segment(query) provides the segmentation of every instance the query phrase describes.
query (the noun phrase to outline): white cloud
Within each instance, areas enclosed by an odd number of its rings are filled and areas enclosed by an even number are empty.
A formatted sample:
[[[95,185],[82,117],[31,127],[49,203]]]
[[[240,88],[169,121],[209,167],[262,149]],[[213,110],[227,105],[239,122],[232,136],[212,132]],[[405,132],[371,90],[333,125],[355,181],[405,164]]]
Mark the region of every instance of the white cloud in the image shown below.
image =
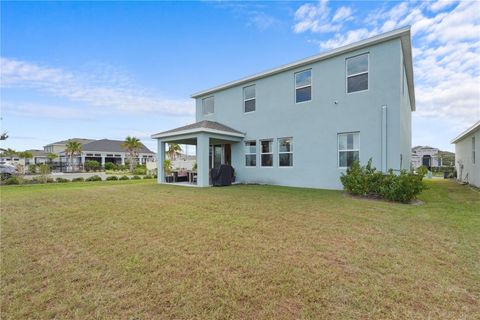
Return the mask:
[[[2,113],[15,116],[39,118],[60,119],[90,120],[88,121],[94,120],[96,114],[95,110],[87,110],[79,108],[75,108],[68,106],[48,105],[44,104],[24,103],[20,104],[7,101],[2,101]]]
[[[351,9],[347,7],[343,7],[338,10],[335,15],[337,18],[336,20],[331,18],[330,15],[331,10],[328,6],[328,0],[322,0],[315,4],[305,4],[298,8],[294,14],[294,18],[296,22],[293,28],[295,33],[302,33],[308,31],[316,33],[339,31],[342,27],[341,22],[346,20],[350,17]]]
[[[404,2],[396,4],[390,8],[386,5],[365,14],[363,21],[341,26],[338,31],[328,31],[331,35],[327,40],[310,40],[310,42],[317,43],[322,50],[335,48],[407,25],[411,25],[413,42],[414,69],[416,90],[417,110],[414,117],[449,123],[454,127],[461,127],[480,119],[480,2],[471,1],[457,2],[440,1],[435,3],[423,2]],[[295,32],[318,32],[318,21],[334,21],[326,2],[322,2],[315,6],[311,4],[302,5],[296,12],[294,28]],[[356,21],[360,21],[362,17],[356,17]]]
[[[352,18],[352,9],[349,7],[341,6],[336,12],[332,19],[333,22],[335,22],[347,20],[351,20]]]
[[[108,76],[96,69],[91,70],[88,74],[84,74],[36,64],[29,62],[7,58],[0,58],[0,76],[2,88],[29,88],[58,97],[65,98],[73,102],[81,102],[111,112],[147,113],[151,112],[159,114],[178,115],[182,116],[194,114],[193,102],[188,99],[173,99],[159,96],[132,84],[129,80],[110,72]]]

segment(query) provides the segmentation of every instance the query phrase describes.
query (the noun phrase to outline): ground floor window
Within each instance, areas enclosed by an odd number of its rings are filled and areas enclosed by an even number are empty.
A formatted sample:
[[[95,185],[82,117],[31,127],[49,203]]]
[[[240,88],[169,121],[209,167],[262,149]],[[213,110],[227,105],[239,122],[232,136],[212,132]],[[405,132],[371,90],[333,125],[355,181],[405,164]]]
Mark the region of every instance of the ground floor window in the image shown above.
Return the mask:
[[[278,146],[279,166],[282,167],[288,167],[293,166],[293,138],[289,137],[287,138],[279,138],[278,141]]]
[[[245,143],[245,165],[249,167],[254,166],[256,166],[256,141],[248,141],[246,142]]]
[[[359,142],[360,136],[359,132],[353,132],[351,133],[344,133],[338,134],[338,166],[341,168],[346,168],[351,166],[353,162],[359,160],[359,153],[360,149]]]
[[[269,167],[273,166],[273,141],[271,140],[261,140],[261,166],[265,167]]]

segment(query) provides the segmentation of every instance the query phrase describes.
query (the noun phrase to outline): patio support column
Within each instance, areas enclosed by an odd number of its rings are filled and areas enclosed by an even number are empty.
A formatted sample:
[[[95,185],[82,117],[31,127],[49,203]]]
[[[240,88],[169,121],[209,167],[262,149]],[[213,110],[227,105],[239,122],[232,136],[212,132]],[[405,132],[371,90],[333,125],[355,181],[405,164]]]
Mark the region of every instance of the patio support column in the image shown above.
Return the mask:
[[[204,133],[200,133],[197,137],[197,145],[196,149],[197,155],[197,185],[201,187],[209,186],[209,137]]]
[[[162,140],[158,139],[158,143],[157,164],[157,182],[160,183],[165,183],[165,173],[163,163],[164,165],[165,155],[165,144]]]
[[[101,163],[102,169],[105,165],[105,154],[102,154],[101,159]]]

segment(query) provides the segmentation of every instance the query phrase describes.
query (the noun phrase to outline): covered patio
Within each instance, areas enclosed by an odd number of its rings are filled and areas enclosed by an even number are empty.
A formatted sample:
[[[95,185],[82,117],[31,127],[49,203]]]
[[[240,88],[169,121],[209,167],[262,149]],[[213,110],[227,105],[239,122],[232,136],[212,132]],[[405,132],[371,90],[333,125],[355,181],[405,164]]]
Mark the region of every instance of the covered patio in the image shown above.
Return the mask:
[[[157,139],[158,145],[157,161],[158,165],[158,183],[166,183],[164,164],[166,157],[166,144],[174,143],[178,144],[195,145],[196,149],[197,175],[196,185],[200,187],[206,187],[211,185],[209,173],[210,169],[218,167],[222,164],[232,164],[232,145],[243,140],[245,134],[227,126],[217,122],[204,120],[199,122],[152,135],[152,139]]]

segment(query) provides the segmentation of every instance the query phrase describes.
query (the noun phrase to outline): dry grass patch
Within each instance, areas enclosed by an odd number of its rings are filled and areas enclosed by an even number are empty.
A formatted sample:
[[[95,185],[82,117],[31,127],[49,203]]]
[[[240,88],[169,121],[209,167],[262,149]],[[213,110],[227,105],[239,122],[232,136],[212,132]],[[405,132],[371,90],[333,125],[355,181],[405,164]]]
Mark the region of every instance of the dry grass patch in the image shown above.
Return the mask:
[[[8,187],[1,187],[1,272],[2,318],[133,318],[137,319],[166,318],[317,319],[474,318],[480,314],[480,212],[480,195],[471,189],[448,182],[434,182],[420,198],[426,204],[415,206],[380,202],[344,197],[343,192],[266,186],[239,186],[201,189],[159,185],[151,181],[75,184]]]

